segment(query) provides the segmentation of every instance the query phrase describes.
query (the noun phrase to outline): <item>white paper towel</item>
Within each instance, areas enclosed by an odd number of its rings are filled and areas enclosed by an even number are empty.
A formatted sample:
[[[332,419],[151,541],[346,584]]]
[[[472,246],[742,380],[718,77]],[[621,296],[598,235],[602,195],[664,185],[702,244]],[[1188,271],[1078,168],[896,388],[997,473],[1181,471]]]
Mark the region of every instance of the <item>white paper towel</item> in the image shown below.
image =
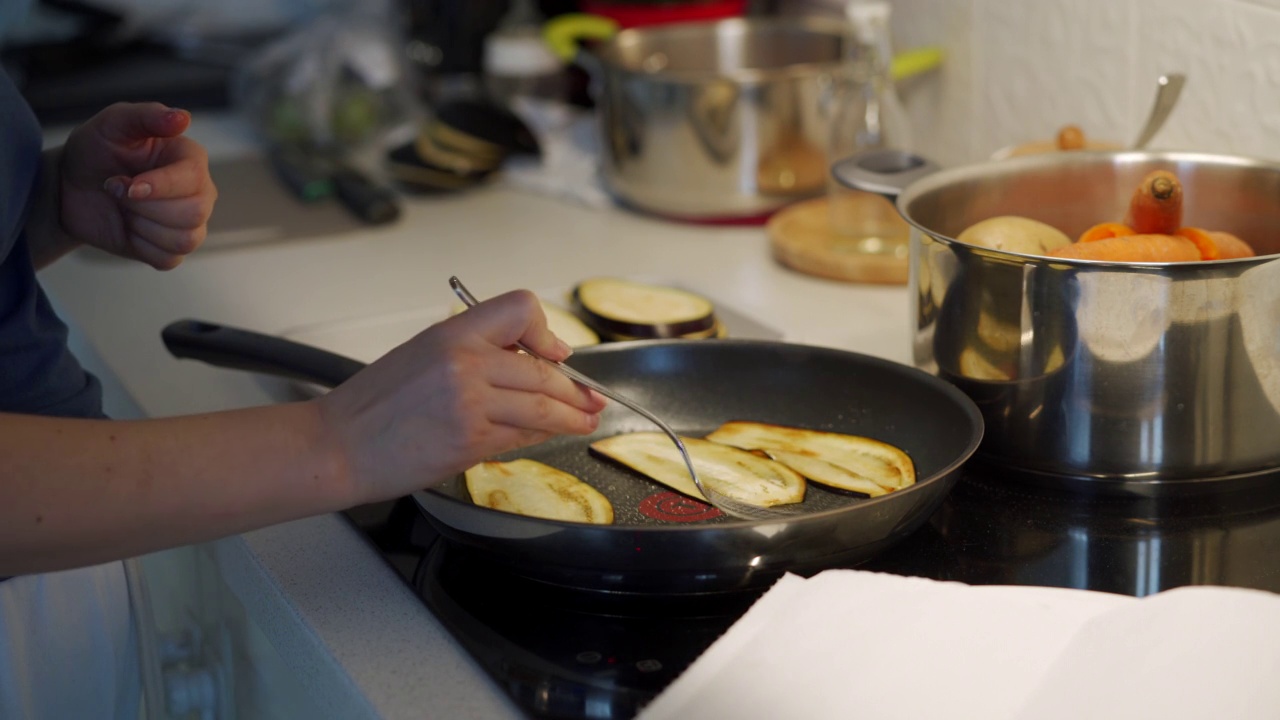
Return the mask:
[[[1266,592],[1231,588],[1189,587],[1166,591],[1097,616],[1084,625],[1050,668],[1017,717],[1041,720],[1118,717],[1175,719],[1228,718],[1243,720],[1280,717],[1280,596]]]
[[[1261,679],[1280,671],[1280,597],[1266,592],[1224,588],[1188,588],[1143,599],[1095,592],[1039,587],[977,586],[853,570],[831,570],[807,580],[791,575],[783,577],[719,640],[641,714],[642,720],[677,718],[981,718],[988,720],[1058,717],[1280,718],[1280,694]]]

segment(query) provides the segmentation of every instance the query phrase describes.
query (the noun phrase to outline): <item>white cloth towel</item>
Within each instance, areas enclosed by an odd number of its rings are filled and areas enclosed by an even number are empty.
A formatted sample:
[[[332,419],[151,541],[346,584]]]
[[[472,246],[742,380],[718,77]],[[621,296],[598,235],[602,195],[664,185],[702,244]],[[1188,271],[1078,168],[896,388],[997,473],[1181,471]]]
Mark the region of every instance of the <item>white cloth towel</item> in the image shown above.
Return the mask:
[[[976,586],[852,570],[831,570],[807,579],[786,575],[640,715],[643,720],[706,718],[869,718],[873,719],[966,718],[997,720],[1158,717],[1163,720],[1201,718],[1259,719],[1280,717],[1280,598],[1269,592],[1219,587],[1193,587],[1170,590],[1142,599],[1088,591],[1036,587]]]

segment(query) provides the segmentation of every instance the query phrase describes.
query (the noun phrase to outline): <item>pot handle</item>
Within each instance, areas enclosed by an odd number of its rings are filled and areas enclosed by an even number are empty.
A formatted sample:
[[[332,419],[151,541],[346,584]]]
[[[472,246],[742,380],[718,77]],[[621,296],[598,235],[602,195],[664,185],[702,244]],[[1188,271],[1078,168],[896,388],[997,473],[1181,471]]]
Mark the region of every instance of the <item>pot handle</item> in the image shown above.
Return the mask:
[[[838,182],[847,187],[881,195],[893,200],[910,185],[916,181],[939,170],[939,166],[923,157],[899,150],[874,150],[860,153],[838,161],[832,167],[832,175]]]
[[[173,357],[199,360],[218,367],[256,372],[318,384],[330,388],[338,386],[366,366],[362,362],[318,348],[272,335],[188,318],[171,323],[162,330],[162,340]]]
[[[618,23],[611,18],[587,13],[566,13],[550,19],[543,25],[541,33],[543,40],[557,57],[566,63],[581,59],[582,53],[578,43],[585,41],[612,39],[621,29]]]

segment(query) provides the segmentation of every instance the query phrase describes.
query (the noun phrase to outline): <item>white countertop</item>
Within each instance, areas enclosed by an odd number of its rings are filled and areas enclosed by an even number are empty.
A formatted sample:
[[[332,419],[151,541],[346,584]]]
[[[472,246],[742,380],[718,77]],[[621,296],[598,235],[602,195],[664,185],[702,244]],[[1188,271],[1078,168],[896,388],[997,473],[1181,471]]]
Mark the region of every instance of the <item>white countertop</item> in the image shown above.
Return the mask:
[[[270,403],[285,399],[281,385],[249,374],[171,358],[160,341],[160,330],[174,319],[195,318],[277,333],[301,326],[421,308],[446,307],[453,300],[446,279],[456,273],[481,297],[518,287],[539,289],[566,287],[589,275],[630,275],[671,279],[783,333],[787,341],[832,346],[910,363],[910,329],[906,288],[844,284],[801,275],[774,263],[762,227],[701,227],[668,223],[617,210],[594,210],[494,185],[453,196],[405,198],[403,216],[394,224],[316,238],[204,249],[168,274],[82,250],[41,273],[42,282],[111,376],[146,416],[156,417]],[[220,542],[217,548],[230,584],[313,696],[339,718],[520,717],[514,705],[340,515],[296,521]],[[233,128],[198,122],[196,132],[216,159],[245,151]]]

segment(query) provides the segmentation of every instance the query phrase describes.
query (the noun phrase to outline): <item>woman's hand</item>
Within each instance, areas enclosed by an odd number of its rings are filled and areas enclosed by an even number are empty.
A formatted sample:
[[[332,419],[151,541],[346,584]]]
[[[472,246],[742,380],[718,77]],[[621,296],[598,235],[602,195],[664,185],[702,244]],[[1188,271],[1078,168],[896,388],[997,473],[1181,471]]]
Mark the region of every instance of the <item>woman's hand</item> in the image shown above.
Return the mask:
[[[206,150],[183,134],[192,120],[189,113],[156,103],[118,103],[105,108],[70,134],[58,157],[58,220],[63,231],[73,240],[128,258],[140,260],[158,269],[170,269],[180,264],[184,256],[196,250],[206,237],[207,225],[217,194],[209,174]]]
[[[492,455],[540,442],[558,434],[588,434],[597,427],[605,398],[580,386],[539,360],[509,349],[519,341],[551,360],[561,361],[571,350],[549,331],[538,298],[528,291],[514,291],[484,302],[425,330],[318,400],[323,421],[343,453],[355,504],[399,496],[435,484]]]

